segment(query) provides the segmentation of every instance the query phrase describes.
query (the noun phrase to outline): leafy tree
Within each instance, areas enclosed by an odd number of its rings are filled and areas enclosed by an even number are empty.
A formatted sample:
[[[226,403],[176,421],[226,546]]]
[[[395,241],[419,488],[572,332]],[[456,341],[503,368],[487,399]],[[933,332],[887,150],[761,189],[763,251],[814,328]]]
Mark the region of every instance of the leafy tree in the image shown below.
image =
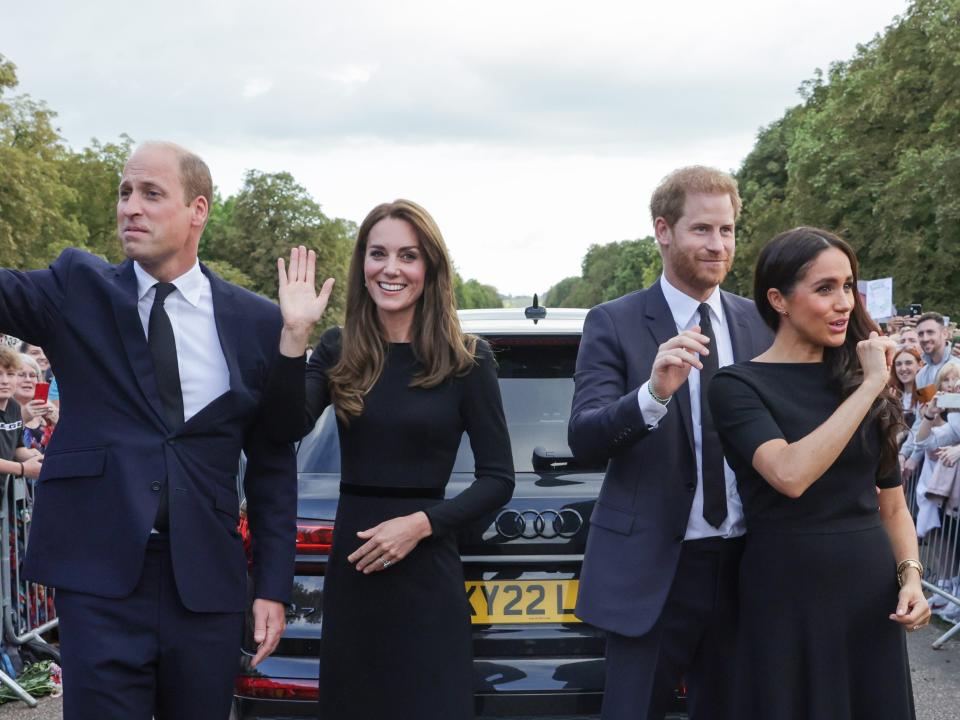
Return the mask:
[[[543,296],[542,304],[547,307],[569,307],[566,303],[567,299],[575,290],[578,284],[583,282],[582,278],[578,276],[570,276],[565,278],[549,288]]]
[[[459,273],[455,277],[455,292],[458,308],[463,309],[490,308],[503,308],[503,303],[496,288],[490,285],[483,284],[473,278],[464,282],[460,278]]]
[[[905,14],[872,41],[859,47],[851,60],[832,64],[825,78],[820,72],[800,88],[803,102],[759,133],[757,144],[738,172],[745,212],[738,230],[738,260],[731,278],[732,289],[749,292],[753,265],[760,247],[778,232],[799,225],[816,225],[840,234],[857,248],[863,278],[893,276],[896,305],[918,302],[954,316],[960,312],[960,279],[953,270],[954,259],[960,252],[960,55],[960,0],[914,0]]]
[[[271,298],[276,298],[277,278],[276,259],[288,255],[291,247],[302,245],[317,252],[318,275],[336,277],[338,285],[328,306],[326,324],[342,323],[345,295],[343,288],[357,227],[351,221],[328,218],[303,186],[299,185],[288,172],[266,173],[253,170],[247,172],[243,186],[237,194],[224,202],[218,197],[212,208],[211,216],[203,243],[204,257],[219,263],[223,270],[237,278],[249,278],[247,288]]]
[[[125,161],[132,151],[133,141],[128,135],[122,135],[119,143],[102,144],[94,138],[91,145],[79,152],[69,153],[62,159],[61,178],[74,192],[74,198],[66,204],[64,211],[79,222],[86,229],[85,248],[113,262],[118,262],[123,259],[122,249],[117,237],[117,225],[116,214],[117,192]]]
[[[590,307],[648,286],[658,277],[661,269],[661,260],[656,243],[652,237],[642,239],[591,245],[582,262],[582,276],[565,278],[546,292],[543,301],[549,307]]]
[[[56,115],[43,104],[24,95],[11,97],[9,93],[18,85],[15,65],[0,54],[0,266],[23,268],[41,266],[67,246],[83,246],[86,231],[80,222],[68,212],[69,205],[76,200],[77,192],[62,181],[61,163],[67,151],[51,121]]]

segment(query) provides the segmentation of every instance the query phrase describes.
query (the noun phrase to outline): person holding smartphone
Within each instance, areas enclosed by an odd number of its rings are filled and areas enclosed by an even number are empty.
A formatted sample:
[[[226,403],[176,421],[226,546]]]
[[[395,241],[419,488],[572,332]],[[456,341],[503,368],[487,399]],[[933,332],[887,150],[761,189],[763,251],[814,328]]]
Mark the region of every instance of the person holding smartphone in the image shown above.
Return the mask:
[[[920,451],[936,452],[940,462],[948,467],[954,466],[960,458],[960,413],[954,411],[960,408],[960,376],[958,369],[948,365],[941,372],[937,382],[940,388],[929,403],[922,404],[919,408],[919,424],[916,431],[915,447]]]

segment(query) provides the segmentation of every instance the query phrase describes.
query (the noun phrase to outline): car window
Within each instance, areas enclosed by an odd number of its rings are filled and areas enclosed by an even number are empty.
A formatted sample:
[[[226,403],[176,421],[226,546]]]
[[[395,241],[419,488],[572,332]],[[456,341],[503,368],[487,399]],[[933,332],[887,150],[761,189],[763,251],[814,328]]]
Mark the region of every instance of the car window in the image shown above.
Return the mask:
[[[502,398],[510,435],[516,472],[530,472],[534,470],[534,449],[563,456],[569,454],[566,437],[573,390],[573,377],[579,340],[579,335],[564,336],[522,336],[486,337],[495,351]],[[298,465],[301,472],[339,473],[340,456],[335,417],[331,407],[326,409],[312,432],[302,441],[298,456]],[[464,434],[454,465],[454,472],[474,472],[474,460],[467,435]]]

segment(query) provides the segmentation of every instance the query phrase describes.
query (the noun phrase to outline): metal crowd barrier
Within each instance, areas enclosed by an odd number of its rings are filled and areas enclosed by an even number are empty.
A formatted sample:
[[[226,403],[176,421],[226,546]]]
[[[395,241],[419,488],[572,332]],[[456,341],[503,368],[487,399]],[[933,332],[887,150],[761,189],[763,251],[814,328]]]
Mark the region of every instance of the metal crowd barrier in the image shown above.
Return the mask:
[[[4,647],[27,647],[33,655],[59,661],[59,652],[44,639],[43,635],[57,627],[58,623],[54,606],[54,592],[42,585],[26,581],[21,575],[22,561],[26,550],[33,506],[33,486],[31,481],[21,477],[2,476],[2,497],[0,501],[0,611],[2,615],[2,638]],[[9,674],[0,669],[0,683],[7,686],[30,707],[37,706],[37,700],[24,691]]]
[[[939,649],[952,637],[960,632],[960,510],[951,499],[931,496],[926,492],[926,479],[930,473],[930,467],[925,474],[922,467],[906,479],[904,488],[907,502],[917,526],[919,541],[920,559],[925,569],[922,586],[932,594],[928,600],[935,614],[954,626],[932,643],[932,648]]]

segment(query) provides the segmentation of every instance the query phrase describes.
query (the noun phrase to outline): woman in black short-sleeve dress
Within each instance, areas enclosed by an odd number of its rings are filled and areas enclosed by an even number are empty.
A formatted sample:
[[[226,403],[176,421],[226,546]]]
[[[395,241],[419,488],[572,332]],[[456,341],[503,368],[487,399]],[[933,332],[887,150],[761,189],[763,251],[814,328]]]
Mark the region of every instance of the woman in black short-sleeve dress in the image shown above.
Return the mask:
[[[890,342],[880,337],[856,297],[856,259],[850,246],[835,236],[809,227],[778,235],[762,252],[757,265],[755,295],[760,313],[777,334],[773,346],[757,360],[722,368],[711,383],[709,398],[728,461],[736,474],[748,529],[740,576],[741,629],[738,650],[737,716],[770,720],[901,720],[915,717],[904,633],[928,623],[929,610],[922,594],[915,531],[905,503],[896,462],[896,439],[901,409],[887,388]]]
[[[326,720],[420,719],[459,720],[473,717],[472,637],[462,568],[456,542],[457,528],[495,510],[511,498],[514,481],[512,457],[492,353],[486,342],[461,334],[455,313],[451,266],[438,229],[426,211],[407,200],[377,206],[361,225],[350,271],[345,326],[325,332],[305,368],[301,355],[307,334],[324,309],[330,281],[316,299],[305,250],[292,252],[289,275],[281,268],[281,302],[285,325],[281,348],[288,365],[281,385],[272,391],[287,408],[272,431],[285,439],[299,438],[331,403],[336,411],[341,451],[341,486],[332,548],[325,576],[320,675],[320,716]],[[454,498],[443,500],[462,434],[467,431],[476,462],[474,483]]]

